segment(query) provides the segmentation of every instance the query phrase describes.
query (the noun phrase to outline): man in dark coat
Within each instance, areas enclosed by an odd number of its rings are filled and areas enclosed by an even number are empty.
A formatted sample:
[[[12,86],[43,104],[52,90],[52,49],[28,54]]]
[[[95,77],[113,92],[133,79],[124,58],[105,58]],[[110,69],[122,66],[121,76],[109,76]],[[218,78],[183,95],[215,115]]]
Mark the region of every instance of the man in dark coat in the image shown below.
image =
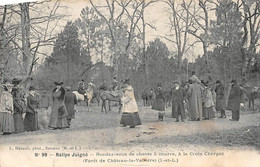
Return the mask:
[[[179,115],[181,115],[181,119],[184,123],[185,116],[184,105],[185,95],[185,91],[180,86],[178,81],[175,81],[174,83],[175,87],[173,88],[171,94],[172,92],[172,117],[175,118],[176,118],[176,122],[179,122]]]
[[[231,109],[232,113],[232,119],[229,120],[231,121],[239,121],[240,117],[240,104],[242,101],[243,92],[242,90],[237,83],[237,81],[236,80],[232,80],[231,83],[233,84],[230,91],[228,103],[228,108]]]
[[[72,93],[71,89],[72,88],[68,86],[66,87],[65,88],[66,91],[64,101],[67,112],[68,112],[67,121],[69,125],[71,124],[71,120],[74,119],[75,119],[75,114],[76,110],[74,109],[74,105],[77,104],[77,99],[74,93]]]
[[[226,118],[225,109],[225,91],[224,86],[220,80],[217,80],[216,83],[217,84],[215,89],[216,95],[216,110],[221,112],[221,114],[220,118]]]

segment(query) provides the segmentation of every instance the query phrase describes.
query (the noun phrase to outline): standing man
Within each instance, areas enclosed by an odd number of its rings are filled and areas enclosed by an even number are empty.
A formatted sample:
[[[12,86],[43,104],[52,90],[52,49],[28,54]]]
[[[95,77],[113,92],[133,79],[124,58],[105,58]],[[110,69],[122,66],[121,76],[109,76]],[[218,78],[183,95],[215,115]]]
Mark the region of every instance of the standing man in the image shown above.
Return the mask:
[[[179,115],[181,115],[181,119],[183,123],[184,121],[185,117],[184,104],[185,96],[185,92],[182,87],[181,89],[180,86],[180,85],[178,81],[175,81],[174,84],[174,88],[172,90],[172,118],[176,118],[176,122],[179,122]]]
[[[68,113],[67,120],[69,127],[71,124],[71,120],[74,119],[75,119],[75,115],[76,109],[75,111],[74,105],[77,104],[77,99],[74,93],[72,93],[71,89],[72,88],[68,86],[66,87],[65,88],[66,91],[64,101],[66,109]]]
[[[239,121],[240,117],[240,104],[242,101],[243,92],[242,90],[237,83],[236,79],[231,81],[232,84],[231,89],[229,95],[228,106],[229,110],[230,108],[232,112],[232,119],[229,120],[231,121]]]
[[[216,109],[218,112],[219,110],[221,114],[220,118],[226,118],[225,109],[225,103],[226,105],[225,96],[225,91],[224,86],[220,80],[217,80],[216,83],[217,84],[216,87],[215,91],[216,93]]]

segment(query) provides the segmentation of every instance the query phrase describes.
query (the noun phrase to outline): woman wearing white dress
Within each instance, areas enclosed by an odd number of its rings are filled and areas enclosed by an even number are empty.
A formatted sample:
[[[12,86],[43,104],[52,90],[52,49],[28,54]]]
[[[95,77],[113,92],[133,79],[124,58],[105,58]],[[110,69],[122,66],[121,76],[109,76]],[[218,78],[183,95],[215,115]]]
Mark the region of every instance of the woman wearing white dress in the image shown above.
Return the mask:
[[[123,85],[122,88],[123,93],[124,91],[124,95],[122,98],[122,114],[123,112],[120,123],[121,124],[124,126],[130,126],[130,128],[134,128],[137,125],[141,125],[141,121],[138,113],[138,109],[134,94],[134,90],[132,86],[130,85],[129,80],[130,79],[125,80]]]

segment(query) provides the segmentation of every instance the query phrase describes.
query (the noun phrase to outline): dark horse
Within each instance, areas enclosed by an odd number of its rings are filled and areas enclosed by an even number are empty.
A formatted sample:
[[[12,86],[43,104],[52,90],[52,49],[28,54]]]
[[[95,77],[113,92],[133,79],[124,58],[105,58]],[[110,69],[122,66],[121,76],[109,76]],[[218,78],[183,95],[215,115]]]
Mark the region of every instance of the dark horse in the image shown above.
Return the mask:
[[[118,89],[117,96],[112,95],[111,92],[112,91],[104,90],[100,93],[100,99],[102,100],[101,111],[103,114],[103,109],[105,109],[106,114],[107,112],[106,105],[106,101],[108,101],[109,109],[110,112],[111,110],[110,101],[120,102],[119,103],[119,110],[118,112],[120,113],[122,108],[122,104],[121,99],[123,97],[123,93],[120,89],[119,91]]]

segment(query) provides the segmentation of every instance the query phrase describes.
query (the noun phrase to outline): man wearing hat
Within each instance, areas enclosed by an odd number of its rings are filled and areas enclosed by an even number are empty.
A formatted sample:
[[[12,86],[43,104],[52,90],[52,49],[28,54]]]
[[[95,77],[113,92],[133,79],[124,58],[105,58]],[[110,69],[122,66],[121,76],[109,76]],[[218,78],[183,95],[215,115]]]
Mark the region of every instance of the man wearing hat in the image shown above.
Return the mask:
[[[243,92],[241,88],[239,86],[236,80],[232,80],[231,82],[232,84],[231,89],[229,94],[228,105],[228,110],[229,108],[232,112],[232,119],[229,120],[231,121],[239,121],[240,117],[240,104],[242,101]]]
[[[174,84],[174,88],[173,88],[171,93],[172,95],[172,118],[176,118],[176,122],[179,122],[179,115],[181,115],[181,119],[184,123],[185,116],[184,105],[185,97],[185,93],[183,89],[184,88],[181,88],[179,83],[178,81],[174,81],[173,84]]]
[[[221,114],[220,118],[226,118],[225,109],[225,90],[224,86],[220,80],[217,80],[216,83],[217,84],[215,89],[216,95],[216,109],[218,112],[219,110]]]
[[[66,86],[65,89],[66,91],[64,101],[67,112],[68,113],[67,120],[69,127],[71,124],[71,120],[74,119],[75,119],[75,115],[76,109],[75,111],[74,105],[77,104],[77,99],[75,94],[73,92],[72,94],[71,88],[70,86]]]

